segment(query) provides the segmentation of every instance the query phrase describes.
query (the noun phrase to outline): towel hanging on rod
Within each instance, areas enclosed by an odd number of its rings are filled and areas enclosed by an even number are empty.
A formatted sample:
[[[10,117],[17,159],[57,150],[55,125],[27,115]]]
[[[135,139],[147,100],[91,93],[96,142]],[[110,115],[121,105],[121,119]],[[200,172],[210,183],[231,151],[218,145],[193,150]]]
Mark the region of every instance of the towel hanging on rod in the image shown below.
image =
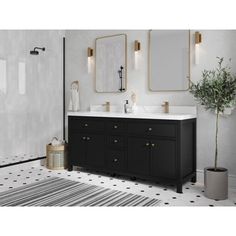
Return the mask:
[[[79,81],[73,81],[71,84],[71,92],[69,106],[69,110],[72,111],[78,111],[80,110],[80,106],[79,91]]]

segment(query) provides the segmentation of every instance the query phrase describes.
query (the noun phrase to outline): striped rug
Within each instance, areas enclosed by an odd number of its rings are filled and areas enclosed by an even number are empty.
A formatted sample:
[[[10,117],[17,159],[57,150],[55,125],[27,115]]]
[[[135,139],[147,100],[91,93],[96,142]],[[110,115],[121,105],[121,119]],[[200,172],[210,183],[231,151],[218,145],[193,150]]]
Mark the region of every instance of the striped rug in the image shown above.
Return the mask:
[[[53,177],[34,183],[4,192],[0,193],[0,206],[157,206],[160,202],[160,200],[129,193],[111,189],[88,184],[78,182],[60,178],[56,177]]]

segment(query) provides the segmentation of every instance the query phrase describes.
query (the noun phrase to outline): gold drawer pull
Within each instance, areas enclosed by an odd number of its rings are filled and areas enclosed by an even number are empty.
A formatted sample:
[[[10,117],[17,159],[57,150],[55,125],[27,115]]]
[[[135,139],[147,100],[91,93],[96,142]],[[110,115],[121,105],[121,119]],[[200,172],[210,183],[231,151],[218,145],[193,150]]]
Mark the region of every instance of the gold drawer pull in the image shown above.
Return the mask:
[[[116,129],[119,127],[116,125],[114,125],[113,128]]]
[[[88,124],[86,123],[83,125],[86,127],[88,127]]]
[[[146,146],[149,146],[151,144],[148,142],[147,141]]]
[[[114,158],[113,161],[116,162],[119,160],[116,158]]]
[[[152,131],[152,128],[150,127],[149,126],[148,131]]]
[[[90,139],[90,137],[87,137],[88,142]]]
[[[153,143],[150,145],[153,147],[156,145]]]
[[[115,138],[114,143],[118,143],[118,140],[116,139]]]

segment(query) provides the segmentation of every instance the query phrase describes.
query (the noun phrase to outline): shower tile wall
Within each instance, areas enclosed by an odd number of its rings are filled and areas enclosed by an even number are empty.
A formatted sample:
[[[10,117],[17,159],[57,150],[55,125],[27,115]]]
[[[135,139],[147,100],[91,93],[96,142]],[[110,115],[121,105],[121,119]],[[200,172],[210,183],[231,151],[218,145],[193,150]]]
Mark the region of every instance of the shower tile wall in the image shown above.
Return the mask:
[[[62,139],[62,113],[63,109],[62,104],[62,96],[63,92],[62,81],[62,39],[64,35],[64,31],[48,30],[40,30],[35,31],[31,30],[0,30],[0,58],[7,61],[7,89],[6,94],[0,90],[0,158],[3,157],[22,154],[45,155],[45,146],[54,135]],[[19,62],[25,62],[26,66],[26,93],[23,95],[18,92],[18,66]],[[41,53],[37,56],[30,55],[29,53],[35,46],[46,47],[46,51]]]

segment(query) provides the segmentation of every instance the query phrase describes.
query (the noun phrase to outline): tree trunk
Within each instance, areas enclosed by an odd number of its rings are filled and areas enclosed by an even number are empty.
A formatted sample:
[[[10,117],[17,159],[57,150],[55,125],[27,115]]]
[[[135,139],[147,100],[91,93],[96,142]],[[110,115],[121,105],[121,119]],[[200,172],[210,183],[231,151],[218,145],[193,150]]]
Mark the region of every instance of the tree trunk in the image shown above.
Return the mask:
[[[214,168],[216,172],[217,167],[218,155],[218,130],[219,116],[219,112],[217,108],[216,123],[216,128],[215,143],[215,164]]]

